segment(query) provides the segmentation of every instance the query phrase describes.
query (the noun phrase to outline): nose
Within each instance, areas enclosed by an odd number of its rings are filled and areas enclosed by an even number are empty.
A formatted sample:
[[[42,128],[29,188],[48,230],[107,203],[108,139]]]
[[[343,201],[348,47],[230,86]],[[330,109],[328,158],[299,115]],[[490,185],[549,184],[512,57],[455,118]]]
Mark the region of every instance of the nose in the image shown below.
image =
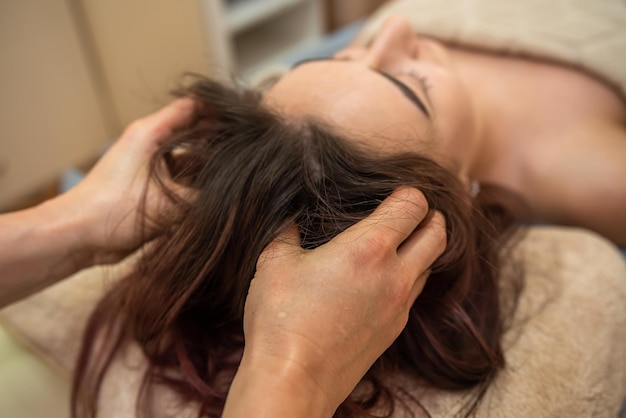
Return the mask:
[[[373,41],[365,57],[366,64],[371,68],[376,69],[382,69],[397,62],[404,60],[418,58],[419,52],[419,42],[413,31],[411,25],[407,19],[402,17],[390,17],[385,23]]]

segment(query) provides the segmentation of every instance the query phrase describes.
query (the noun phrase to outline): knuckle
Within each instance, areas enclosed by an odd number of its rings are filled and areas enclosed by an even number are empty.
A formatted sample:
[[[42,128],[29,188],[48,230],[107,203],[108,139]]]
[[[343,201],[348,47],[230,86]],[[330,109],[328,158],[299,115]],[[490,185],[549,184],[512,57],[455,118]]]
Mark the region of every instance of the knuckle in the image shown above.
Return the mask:
[[[355,254],[358,261],[367,264],[378,263],[387,259],[393,246],[386,234],[375,234],[370,236],[364,237],[359,240]]]

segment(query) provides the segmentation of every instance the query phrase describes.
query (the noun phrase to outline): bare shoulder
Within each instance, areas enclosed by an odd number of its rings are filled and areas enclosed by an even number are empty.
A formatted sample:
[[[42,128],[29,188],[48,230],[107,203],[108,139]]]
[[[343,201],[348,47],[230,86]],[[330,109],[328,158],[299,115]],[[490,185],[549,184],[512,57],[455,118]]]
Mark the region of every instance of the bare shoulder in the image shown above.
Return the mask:
[[[526,190],[530,204],[536,218],[555,223],[580,226],[594,230],[622,246],[626,246],[626,129],[620,124],[587,123],[578,125],[562,133],[562,138],[558,140],[546,141],[542,147],[534,149]]]

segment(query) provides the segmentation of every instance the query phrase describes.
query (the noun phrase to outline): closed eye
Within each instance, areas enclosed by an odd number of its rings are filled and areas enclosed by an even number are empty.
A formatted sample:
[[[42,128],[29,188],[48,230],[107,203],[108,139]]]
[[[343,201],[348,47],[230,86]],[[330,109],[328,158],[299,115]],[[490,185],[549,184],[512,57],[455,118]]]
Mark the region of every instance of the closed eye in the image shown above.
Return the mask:
[[[423,91],[430,103],[429,91],[431,87],[431,85],[428,80],[426,76],[423,75],[415,70],[411,70],[404,73],[402,74],[408,76],[418,81],[418,82],[422,88]]]
[[[415,104],[424,115],[429,119],[431,118],[429,111],[420,98],[416,95],[414,91],[405,84],[393,76],[383,72],[375,70],[372,71],[384,77],[393,83],[403,94],[406,97]],[[350,61],[349,59],[345,59],[328,57],[320,57],[316,58],[309,58],[297,62],[292,66],[292,70],[301,65],[313,62],[322,61],[338,62],[339,61]],[[428,90],[425,78],[421,77],[418,81],[423,90],[424,94],[430,103],[430,99],[428,96]],[[411,74],[407,72],[407,75],[411,76]],[[417,77],[414,74],[413,77]]]
[[[420,98],[416,95],[414,91],[405,84],[399,80],[397,78],[386,73],[375,71],[379,74],[385,77],[400,89],[404,95],[416,105],[424,114],[427,118],[431,118],[430,114],[428,110]]]

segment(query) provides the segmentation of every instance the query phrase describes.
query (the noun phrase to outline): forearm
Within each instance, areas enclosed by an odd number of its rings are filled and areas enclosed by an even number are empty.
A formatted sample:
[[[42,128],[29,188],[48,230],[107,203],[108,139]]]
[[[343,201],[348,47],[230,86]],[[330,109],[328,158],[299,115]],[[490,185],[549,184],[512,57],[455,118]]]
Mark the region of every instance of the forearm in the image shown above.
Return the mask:
[[[0,307],[33,293],[81,269],[94,264],[106,264],[120,261],[142,245],[145,241],[159,232],[157,226],[149,227],[141,223],[145,213],[148,218],[156,218],[170,207],[170,201],[155,182],[150,189],[151,178],[150,161],[158,147],[178,130],[190,128],[196,111],[195,101],[189,98],[176,100],[159,111],[131,124],[92,169],[83,181],[68,192],[37,207],[23,211],[0,216]],[[160,180],[168,179],[167,170],[163,169]]]
[[[90,265],[92,260],[87,249],[82,246],[80,238],[81,234],[81,216],[77,213],[65,213],[67,209],[58,198],[32,208],[17,212],[0,215],[0,308],[42,289],[77,271]]]
[[[336,406],[332,406],[322,391],[301,368],[284,361],[276,361],[269,358],[250,358],[245,356],[233,381],[222,417],[227,418],[283,418],[329,418],[333,416]]]

